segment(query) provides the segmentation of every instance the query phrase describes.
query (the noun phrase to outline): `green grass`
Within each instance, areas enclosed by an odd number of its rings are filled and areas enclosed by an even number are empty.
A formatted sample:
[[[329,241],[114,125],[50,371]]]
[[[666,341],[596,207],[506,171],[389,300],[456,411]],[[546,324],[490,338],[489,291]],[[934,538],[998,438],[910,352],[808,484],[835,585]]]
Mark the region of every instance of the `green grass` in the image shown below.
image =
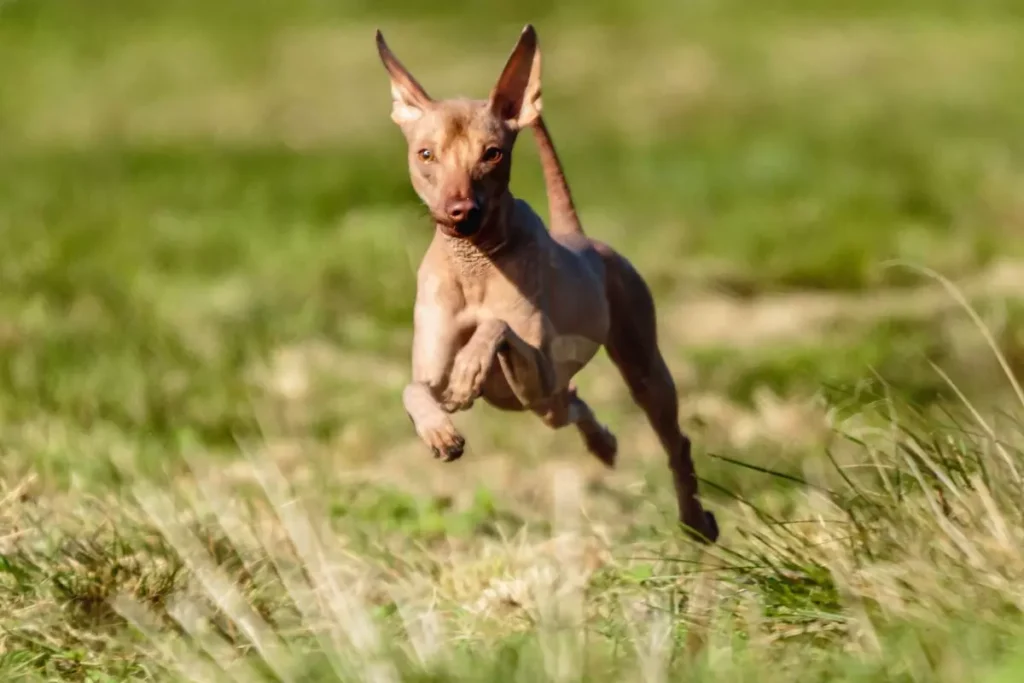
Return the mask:
[[[230,659],[238,680],[587,680],[816,681],[1009,681],[1021,657],[1021,445],[1020,400],[977,326],[941,285],[896,261],[928,267],[956,281],[990,330],[1012,375],[1024,365],[1020,292],[1024,210],[1024,19],[1016,2],[742,2],[389,3],[16,0],[0,4],[0,632],[2,680],[220,680]],[[723,524],[722,545],[702,555],[674,532],[672,494],[662,451],[604,356],[580,376],[581,392],[621,440],[621,467],[610,474],[586,457],[576,435],[482,407],[458,418],[470,450],[456,465],[437,464],[416,440],[399,401],[407,377],[415,270],[431,228],[407,181],[401,137],[388,118],[388,88],[371,39],[376,25],[432,94],[486,94],[523,23],[536,23],[545,52],[545,110],[589,232],[617,246],[637,264],[657,297],[663,349],[678,381],[683,422],[694,441],[706,499]],[[512,188],[544,211],[543,188],[531,142],[518,148]],[[273,637],[256,633],[241,603],[250,604]],[[338,576],[321,567],[312,538],[322,543]],[[347,670],[374,661],[392,673]],[[239,602],[223,602],[226,586],[237,586]],[[436,640],[414,625],[437,622]]]

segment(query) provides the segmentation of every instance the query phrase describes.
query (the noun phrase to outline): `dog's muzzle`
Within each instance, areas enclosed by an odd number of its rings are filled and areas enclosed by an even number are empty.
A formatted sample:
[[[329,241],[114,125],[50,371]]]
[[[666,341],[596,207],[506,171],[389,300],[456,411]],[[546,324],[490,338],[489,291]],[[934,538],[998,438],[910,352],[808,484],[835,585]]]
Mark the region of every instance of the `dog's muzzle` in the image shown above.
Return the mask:
[[[459,199],[447,203],[445,207],[445,214],[446,222],[452,229],[454,233],[461,237],[470,237],[480,230],[484,213],[482,207],[472,199]]]

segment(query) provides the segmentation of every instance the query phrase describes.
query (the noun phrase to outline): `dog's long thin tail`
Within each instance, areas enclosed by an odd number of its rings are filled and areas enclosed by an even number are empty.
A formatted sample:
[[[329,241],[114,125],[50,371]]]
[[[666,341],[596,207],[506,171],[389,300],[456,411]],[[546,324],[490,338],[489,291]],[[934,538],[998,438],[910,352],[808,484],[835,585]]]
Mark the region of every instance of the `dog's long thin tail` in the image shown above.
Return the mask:
[[[532,126],[539,153],[539,157],[543,172],[549,206],[549,231],[554,234],[583,234],[583,229],[578,216],[564,171],[549,132],[542,117],[538,117]]]

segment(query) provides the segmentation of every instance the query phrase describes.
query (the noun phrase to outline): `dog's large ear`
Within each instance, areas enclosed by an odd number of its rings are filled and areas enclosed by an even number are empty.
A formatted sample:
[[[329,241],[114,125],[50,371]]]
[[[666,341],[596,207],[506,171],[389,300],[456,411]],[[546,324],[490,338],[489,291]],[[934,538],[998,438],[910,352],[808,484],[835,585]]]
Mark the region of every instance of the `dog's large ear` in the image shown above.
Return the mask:
[[[541,102],[540,53],[536,31],[532,25],[528,24],[524,28],[490,96],[491,110],[511,127],[521,129],[533,123],[540,116]]]
[[[397,124],[404,125],[420,118],[433,101],[423,88],[394,55],[385,41],[381,31],[376,30],[376,43],[381,60],[389,75],[393,102],[391,117]]]

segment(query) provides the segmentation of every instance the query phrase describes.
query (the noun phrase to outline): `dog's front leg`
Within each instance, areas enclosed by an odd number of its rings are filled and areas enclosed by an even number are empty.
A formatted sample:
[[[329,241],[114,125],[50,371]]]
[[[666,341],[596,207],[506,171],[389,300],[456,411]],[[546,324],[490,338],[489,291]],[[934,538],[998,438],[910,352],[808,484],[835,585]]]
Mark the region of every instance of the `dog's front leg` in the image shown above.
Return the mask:
[[[449,416],[438,403],[426,383],[412,382],[405,387],[402,397],[405,410],[421,440],[429,447],[435,458],[450,462],[462,457],[465,447],[465,441],[452,422]]]
[[[402,395],[404,408],[421,440],[430,448],[435,457],[447,461],[457,460],[463,453],[466,444],[439,401],[455,351],[459,329],[453,308],[443,295],[443,291],[436,286],[423,286],[418,290],[417,303],[415,308],[412,362],[412,382],[405,387]]]
[[[487,319],[479,323],[470,339],[455,357],[442,403],[446,410],[459,410],[468,408],[481,393],[484,383],[496,360],[499,362],[508,384],[525,408],[553,395],[555,382],[553,364],[544,351],[528,344],[512,330],[506,322],[496,319]]]
[[[468,341],[455,356],[441,402],[444,409],[451,412],[468,409],[480,395],[485,381],[494,363],[499,349],[504,343],[511,331],[503,320],[489,319],[479,323]]]

